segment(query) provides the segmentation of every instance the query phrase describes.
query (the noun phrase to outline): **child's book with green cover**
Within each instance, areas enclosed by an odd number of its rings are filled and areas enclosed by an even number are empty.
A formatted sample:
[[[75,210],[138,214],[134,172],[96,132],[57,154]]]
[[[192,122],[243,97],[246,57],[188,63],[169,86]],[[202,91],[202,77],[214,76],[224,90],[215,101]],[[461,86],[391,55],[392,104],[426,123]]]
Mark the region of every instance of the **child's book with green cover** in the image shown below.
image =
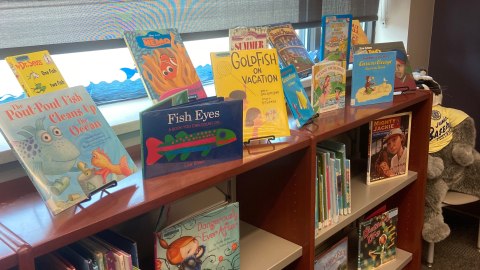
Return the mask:
[[[312,88],[311,95],[311,99],[313,106],[314,113],[320,113],[342,108],[346,107],[345,106],[346,70],[345,61],[323,61],[318,63],[312,67],[312,73],[311,82]]]
[[[146,30],[128,31],[124,32],[124,38],[126,43],[129,48],[139,73],[142,79],[147,92],[154,104],[166,98],[171,95],[186,89],[188,90],[189,98],[196,99],[207,97],[205,91],[188,54],[177,29],[158,29],[156,30]]]

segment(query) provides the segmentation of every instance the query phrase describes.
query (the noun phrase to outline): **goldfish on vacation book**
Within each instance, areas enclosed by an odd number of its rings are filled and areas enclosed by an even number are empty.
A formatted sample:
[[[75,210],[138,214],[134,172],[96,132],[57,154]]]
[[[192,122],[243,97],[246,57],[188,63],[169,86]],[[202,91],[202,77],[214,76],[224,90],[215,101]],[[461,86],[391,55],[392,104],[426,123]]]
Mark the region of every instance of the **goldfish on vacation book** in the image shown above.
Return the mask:
[[[6,57],[5,59],[21,86],[27,97],[29,97],[51,92],[62,89],[68,88],[68,86],[54,62],[48,51],[40,51],[16,56]]]
[[[181,91],[187,89],[190,99],[196,99],[205,98],[206,96],[203,86],[183,43],[179,33],[176,29],[159,29],[155,30],[146,30],[128,31],[124,32],[124,38],[129,48],[150,99],[155,103]]]
[[[120,181],[136,172],[137,168],[125,149],[83,86],[77,86],[0,105],[0,127],[3,135],[50,210],[54,215],[84,200],[92,192],[115,180]]]
[[[223,97],[227,100],[243,100],[243,140],[247,141],[252,138],[256,138],[268,136],[282,137],[290,135],[283,88],[281,78],[278,59],[278,55],[275,49],[266,49],[262,50],[252,50],[225,52],[211,53],[212,66],[216,91],[218,96]]]

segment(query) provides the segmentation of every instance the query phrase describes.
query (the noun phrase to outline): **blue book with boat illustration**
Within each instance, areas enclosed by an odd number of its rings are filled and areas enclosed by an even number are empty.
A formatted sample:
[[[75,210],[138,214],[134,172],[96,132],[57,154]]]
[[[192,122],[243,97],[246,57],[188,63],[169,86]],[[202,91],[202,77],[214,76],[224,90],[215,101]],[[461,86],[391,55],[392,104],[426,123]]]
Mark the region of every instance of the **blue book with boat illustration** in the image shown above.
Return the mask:
[[[302,127],[314,114],[314,112],[310,102],[309,101],[294,66],[292,64],[281,70],[281,75],[284,93],[286,99],[288,104],[296,123],[298,128]]]
[[[112,129],[83,86],[77,86],[0,105],[0,127],[3,135],[27,173],[48,207],[54,215],[86,199],[89,194],[114,180],[119,181],[138,171],[134,163]]]
[[[143,178],[145,179],[221,163],[243,158],[243,104],[243,100],[225,101],[215,97],[200,100],[164,109],[146,110],[140,114]]]

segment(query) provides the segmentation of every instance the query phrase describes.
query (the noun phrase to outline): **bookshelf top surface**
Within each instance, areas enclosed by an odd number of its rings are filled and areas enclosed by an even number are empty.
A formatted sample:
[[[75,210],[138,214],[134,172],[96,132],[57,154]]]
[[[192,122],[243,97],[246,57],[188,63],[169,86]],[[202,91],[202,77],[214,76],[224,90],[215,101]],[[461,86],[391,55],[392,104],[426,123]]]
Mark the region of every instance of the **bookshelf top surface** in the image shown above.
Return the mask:
[[[5,263],[7,265],[12,265],[10,266],[17,264],[17,257],[14,251],[7,246],[4,242],[0,240],[0,261],[3,263],[0,263],[0,265]]]
[[[55,216],[50,213],[40,196],[33,186],[28,177],[18,179],[0,184],[0,222],[33,247],[33,256],[38,256],[137,216],[173,201],[207,188],[227,179],[309,146],[311,141],[305,136],[292,134],[288,137],[278,138],[271,143],[261,142],[254,142],[250,145],[244,147],[243,159],[150,179],[143,181],[141,171],[119,182],[117,186],[110,188],[105,192],[93,195],[91,201],[82,203],[82,207],[74,206]],[[141,169],[140,146],[127,149],[137,165]],[[12,256],[9,252],[0,245],[0,259]]]
[[[362,106],[351,107],[347,99],[345,108],[335,110],[327,112],[321,113],[319,117],[314,120],[313,124],[306,125],[300,128],[296,127],[295,121],[290,114],[289,121],[290,129],[296,132],[300,132],[306,135],[313,136],[316,142],[318,142],[369,122],[380,117],[391,114],[417,103],[428,99],[432,91],[424,90],[418,90],[411,92],[407,92],[401,95],[394,96],[393,102],[382,103]]]

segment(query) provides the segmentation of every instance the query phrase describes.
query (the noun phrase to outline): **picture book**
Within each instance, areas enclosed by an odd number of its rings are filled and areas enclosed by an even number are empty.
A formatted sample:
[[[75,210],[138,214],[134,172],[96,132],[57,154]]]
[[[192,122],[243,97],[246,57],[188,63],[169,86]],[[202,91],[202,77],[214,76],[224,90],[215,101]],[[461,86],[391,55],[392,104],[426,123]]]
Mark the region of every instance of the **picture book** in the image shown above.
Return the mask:
[[[396,258],[396,246],[398,211],[398,207],[382,214],[360,223],[359,227],[358,268],[360,270],[369,270],[374,269],[391,261]]]
[[[349,58],[351,42],[352,16],[351,13],[346,15],[326,15],[322,16],[322,33],[320,47],[320,60],[341,61],[348,62]]]
[[[68,88],[68,86],[54,62],[48,51],[44,51],[36,52],[20,55],[8,57],[4,58],[20,84],[27,97],[29,97],[51,92],[62,89]]]
[[[339,242],[323,253],[315,258],[314,266],[314,270],[347,270],[348,255],[348,237],[345,237]]]
[[[155,263],[155,269],[169,270],[176,269],[240,269],[240,229],[239,206],[238,202],[215,209],[208,209],[202,212],[198,212],[183,219],[164,228],[157,228],[156,232],[155,249],[156,258]],[[167,214],[163,210],[161,215]]]
[[[367,184],[378,182],[389,179],[402,176],[408,174],[408,167],[409,153],[411,120],[412,116],[412,112],[407,112],[383,117],[370,122],[368,161],[367,178]]]
[[[119,181],[136,172],[137,168],[125,149],[83,86],[77,86],[0,105],[0,127],[3,135],[50,210],[54,215],[84,200],[92,192],[114,180]]]
[[[289,65],[294,65],[295,68],[300,78],[307,77],[311,72],[311,68],[314,64],[303,44],[291,24],[287,23],[270,25],[269,38],[270,45],[277,50],[283,68]]]
[[[285,68],[281,70],[281,75],[284,93],[287,103],[294,118],[298,128],[302,127],[314,114],[314,112],[310,102],[308,99],[299,77],[298,76],[293,65],[290,65]]]
[[[354,55],[352,78],[351,97],[351,106],[359,106],[393,101],[393,85],[395,77],[395,52],[381,52],[383,53],[361,54]]]
[[[312,67],[312,72],[311,83],[313,91],[311,91],[311,97],[314,113],[321,113],[346,107],[345,106],[346,73],[346,61],[323,61],[318,63]]]
[[[242,50],[263,49],[268,49],[268,39],[267,34],[268,36],[269,26],[264,26],[262,27],[242,27],[231,29],[230,28],[229,33],[230,51]]]
[[[183,43],[179,33],[176,29],[159,29],[155,30],[124,31],[124,38],[126,43],[129,48],[148,95],[154,104],[161,100],[166,98],[171,95],[187,89],[190,99],[196,99],[205,98],[206,96],[203,86]]]
[[[351,42],[351,48],[350,52],[349,63],[353,63],[353,55],[355,54],[354,47],[355,46],[357,45],[370,44],[370,42],[363,29],[359,21],[360,20],[352,20]]]
[[[278,61],[278,55],[274,49],[266,49],[262,50],[248,50],[227,52],[211,53],[211,57],[214,80],[217,95],[226,99],[224,100],[243,100],[243,140],[247,141],[252,138],[258,138],[268,136],[282,137],[291,135],[290,133],[283,89]]]
[[[243,158],[242,101],[237,100],[224,102],[203,103],[199,101],[180,105],[160,110],[144,111],[140,115],[143,178],[145,179],[212,165]]]
[[[395,64],[395,80],[394,87],[395,91],[413,90],[416,89],[415,79],[413,78],[412,69],[409,62],[408,56],[406,53],[404,45],[402,41],[398,42],[381,43],[362,45],[357,45],[353,46],[353,51],[357,54],[366,54],[384,52],[390,52],[392,51],[396,53]]]

